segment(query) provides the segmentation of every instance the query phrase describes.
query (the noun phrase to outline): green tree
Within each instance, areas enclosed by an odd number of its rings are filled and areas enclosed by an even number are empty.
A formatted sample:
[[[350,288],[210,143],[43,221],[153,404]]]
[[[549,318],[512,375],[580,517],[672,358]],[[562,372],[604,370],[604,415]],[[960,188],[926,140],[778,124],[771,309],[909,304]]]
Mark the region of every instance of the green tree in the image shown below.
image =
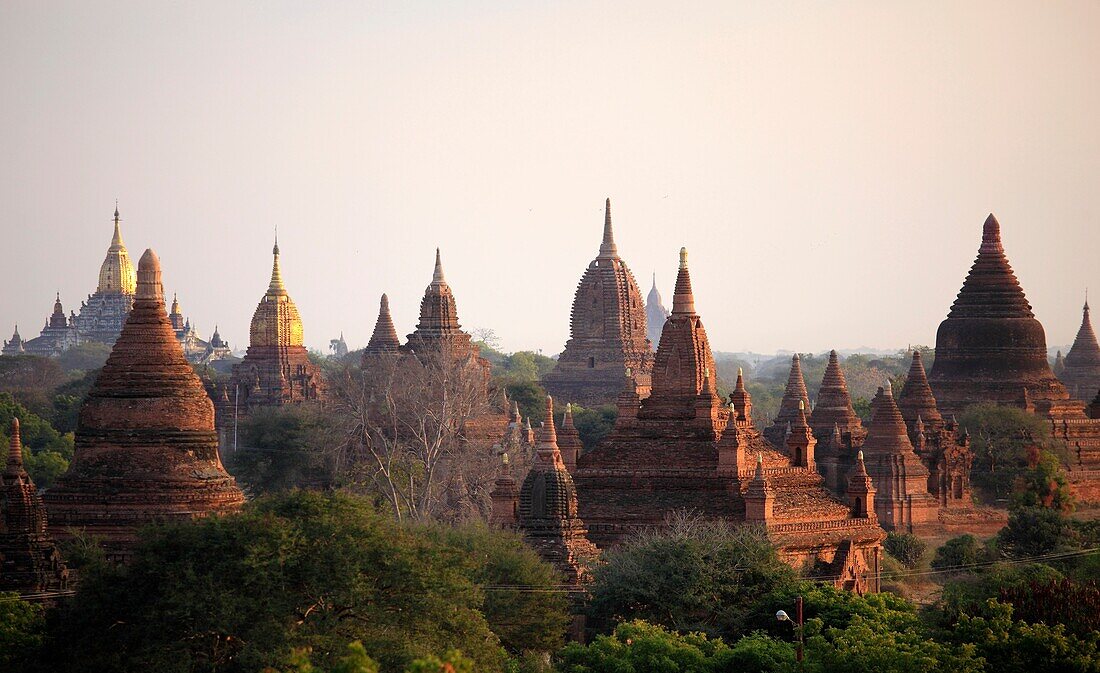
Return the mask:
[[[1036,583],[1047,583],[1060,580],[1064,577],[1058,570],[1048,565],[1037,563],[1020,564],[1004,562],[999,562],[990,566],[955,575],[945,582],[937,607],[942,615],[944,624],[953,624],[962,613],[975,614],[979,613],[988,600],[1000,597],[1004,590],[1022,590]]]
[[[556,657],[558,670],[565,673],[709,673],[734,669],[723,667],[729,660],[729,647],[719,639],[710,639],[702,633],[677,634],[663,627],[638,620],[618,625],[612,635],[597,636],[592,643],[586,646],[574,643],[563,648]]]
[[[53,390],[52,414],[50,418],[51,424],[61,433],[75,432],[79,418],[79,412],[87,395],[93,386],[101,370],[95,369],[86,372],[81,376],[63,384]]]
[[[289,406],[278,408],[258,408],[240,423],[239,432],[240,444],[236,451],[230,453],[226,460],[228,469],[251,493],[258,494],[274,492],[303,487],[320,487],[328,485],[332,478],[332,472],[325,449],[335,443],[331,438],[333,425],[326,419],[323,411],[312,406]]]
[[[480,608],[490,626],[508,652],[517,655],[527,652],[551,652],[561,647],[570,620],[569,603],[565,593],[550,590],[562,582],[556,570],[545,562],[515,534],[490,528],[483,523],[470,523],[458,527],[434,525],[425,529],[431,537],[458,550],[471,563],[469,577],[476,585],[484,587],[484,601]]]
[[[577,405],[572,406],[574,422],[585,451],[591,451],[613,430],[617,417],[617,406],[608,404],[593,408],[584,408]]]
[[[1013,619],[1013,606],[990,599],[982,615],[976,616],[962,615],[950,634],[956,642],[972,646],[986,662],[986,670],[998,673],[1033,673],[1037,671],[1082,672],[1100,671],[1100,634],[1093,632],[1084,638],[1071,635],[1062,625],[1031,624]]]
[[[19,418],[25,468],[38,488],[48,488],[62,474],[67,470],[74,451],[74,439],[72,433],[62,435],[43,418],[33,413],[17,401],[8,393],[0,393],[0,445],[7,447],[12,418]]]
[[[984,403],[967,407],[959,417],[960,424],[970,432],[972,440],[971,445],[975,458],[971,476],[972,483],[987,500],[1003,500],[1011,497],[1017,479],[1027,467],[1029,451],[1037,449],[1064,453],[1065,448],[1051,437],[1049,430],[1042,419],[1021,409],[988,403]]]
[[[1070,545],[1068,520],[1058,511],[1041,507],[1018,507],[1011,511],[1007,524],[998,534],[996,540],[998,550],[1007,558],[1024,558],[1047,554],[1060,548]]]
[[[419,530],[402,526],[361,500],[334,494],[296,492],[252,501],[243,513],[144,529],[130,565],[94,568],[84,576],[75,599],[63,605],[51,621],[50,639],[34,659],[43,670],[154,671],[250,671],[289,668],[294,650],[308,648],[313,652],[312,666],[331,668],[346,651],[347,643],[359,640],[384,671],[401,671],[414,660],[459,648],[476,663],[477,670],[491,673],[504,670],[504,652],[481,612],[484,592],[470,578],[476,563],[454,547],[436,542]]]
[[[88,341],[79,344],[63,352],[57,359],[58,364],[65,372],[85,372],[100,369],[106,362],[112,350],[111,346],[98,342]]]
[[[779,559],[765,532],[757,527],[739,526],[682,516],[670,520],[667,530],[637,534],[604,554],[604,563],[595,569],[591,592],[590,611],[596,623],[609,625],[622,621],[641,619],[680,631],[697,631],[718,635],[737,634],[746,612],[761,595],[795,583],[794,571]]]
[[[0,592],[0,668],[7,670],[18,670],[19,665],[43,642],[45,626],[43,609],[39,606],[21,600],[18,594],[9,592]]]
[[[938,570],[960,570],[989,560],[988,552],[973,535],[965,534],[950,539],[937,549],[931,564],[932,568]]]
[[[532,424],[536,426],[545,419],[545,408],[546,392],[537,381],[529,380],[517,381],[506,382],[506,390],[509,400],[516,402],[519,406],[520,412],[523,417],[531,419]]]
[[[918,565],[927,548],[926,543],[915,535],[908,533],[889,532],[884,544],[887,552],[896,559],[906,568],[912,569]]]
[[[1063,512],[1073,511],[1075,502],[1060,459],[1056,454],[1048,450],[1035,450],[1036,456],[1016,479],[1015,490],[1013,497],[1013,505],[1017,507],[1044,507]]]

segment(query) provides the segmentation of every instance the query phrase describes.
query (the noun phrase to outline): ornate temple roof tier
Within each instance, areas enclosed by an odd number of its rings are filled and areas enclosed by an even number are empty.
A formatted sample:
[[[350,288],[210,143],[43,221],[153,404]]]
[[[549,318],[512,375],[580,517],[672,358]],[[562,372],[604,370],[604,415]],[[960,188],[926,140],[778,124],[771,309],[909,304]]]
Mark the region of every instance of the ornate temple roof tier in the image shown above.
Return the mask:
[[[908,375],[897,400],[897,404],[906,422],[908,428],[912,433],[919,418],[927,430],[936,430],[943,426],[944,420],[939,410],[925,371],[920,350],[914,350]]]
[[[928,378],[941,412],[946,415],[959,413],[967,405],[982,402],[1016,405],[1025,387],[1034,401],[1064,400],[1069,398],[1065,388],[1055,377],[1048,363],[1044,328],[1036,319],[1004,252],[999,223],[991,213],[985,222],[979,252],[947,317],[939,326],[936,344],[936,357]]]
[[[432,281],[427,287],[421,301],[419,320],[415,331],[407,336],[407,342],[404,348],[411,352],[448,350],[456,357],[466,357],[478,350],[472,343],[470,335],[463,331],[458,321],[456,301],[452,290],[444,276],[440,252],[437,247]]]
[[[0,591],[12,591],[27,594],[67,589],[68,572],[54,543],[47,533],[47,513],[36,487],[24,468],[19,420],[13,417],[7,459],[0,477]]]
[[[784,445],[787,427],[797,415],[800,401],[805,408],[811,407],[798,354],[792,355],[792,361],[787,382],[778,413],[771,426],[765,429],[764,436],[773,446],[780,447]]]
[[[380,301],[379,312],[372,335],[363,353],[364,360],[367,356],[398,352],[401,345],[391,316],[388,297],[386,294],[382,294]]]
[[[835,428],[839,428],[842,433],[859,433],[863,432],[862,423],[854,410],[844,374],[840,366],[837,351],[831,350],[810,420],[815,435],[820,439],[830,436]]]
[[[217,512],[233,511],[243,503],[243,495],[221,464],[214,424],[214,408],[201,383],[184,356],[165,311],[159,259],[148,249],[140,260],[134,306],[120,336],[81,409],[76,434],[75,454],[69,469],[46,494],[51,530],[56,537],[65,537],[73,528],[103,537],[110,556],[125,557],[138,528],[154,520],[191,518]]]
[[[572,473],[576,468],[577,460],[582,452],[583,446],[579,433],[574,424],[571,404],[567,404],[563,417],[562,427],[558,434],[558,443],[566,468]]]
[[[123,241],[120,229],[120,218],[117,203],[114,213],[114,229],[111,243],[105,259],[100,268],[97,293],[134,295],[136,287],[136,274]]]
[[[572,306],[570,336],[554,370],[543,378],[544,387],[555,396],[589,407],[614,403],[625,382],[624,371],[630,369],[629,379],[633,381],[639,396],[644,398],[649,392],[653,361],[652,346],[647,335],[646,307],[634,276],[619,255],[614,241],[609,198],[605,205],[603,240],[597,257],[589,264],[578,285]]]
[[[1072,396],[1083,401],[1090,401],[1096,391],[1100,389],[1100,347],[1090,319],[1090,308],[1086,297],[1082,312],[1082,320],[1073,345],[1065,357],[1063,371],[1058,375]]]

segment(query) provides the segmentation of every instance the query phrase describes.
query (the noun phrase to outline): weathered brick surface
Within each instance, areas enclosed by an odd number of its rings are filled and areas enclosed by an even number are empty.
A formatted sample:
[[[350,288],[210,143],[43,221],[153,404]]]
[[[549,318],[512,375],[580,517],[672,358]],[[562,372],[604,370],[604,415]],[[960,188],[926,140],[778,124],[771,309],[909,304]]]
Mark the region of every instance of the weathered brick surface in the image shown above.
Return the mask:
[[[1087,402],[1091,400],[1095,392],[1100,390],[1100,346],[1090,321],[1090,309],[1086,299],[1083,309],[1082,322],[1073,344],[1064,361],[1064,368],[1059,377],[1073,397]]]
[[[67,473],[44,496],[50,517],[50,532],[61,539],[73,528],[104,538],[108,554],[125,559],[138,528],[155,520],[192,518],[238,509],[245,499],[220,461],[214,423],[214,408],[198,377],[186,360],[165,311],[159,261],[150,249],[140,260],[136,301],[120,336],[80,412],[74,458]]]

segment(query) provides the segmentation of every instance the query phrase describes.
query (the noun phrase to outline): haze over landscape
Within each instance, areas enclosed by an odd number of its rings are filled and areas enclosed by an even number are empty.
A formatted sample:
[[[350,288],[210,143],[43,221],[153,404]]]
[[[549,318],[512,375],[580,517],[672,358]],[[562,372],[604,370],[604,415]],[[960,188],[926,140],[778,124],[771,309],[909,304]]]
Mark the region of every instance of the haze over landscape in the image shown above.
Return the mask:
[[[26,337],[35,335],[59,290],[67,312],[92,291],[111,233],[110,214],[119,198],[124,238],[134,260],[149,246],[161,256],[165,284],[205,336],[217,325],[234,349],[247,346],[249,318],[268,281],[272,232],[278,227],[284,279],[304,319],[306,344],[321,349],[342,331],[353,349],[367,343],[381,292],[388,292],[398,333],[411,333],[437,245],[465,327],[495,329],[505,349],[562,350],[576,281],[599,247],[604,198],[610,195],[618,249],[646,293],[652,271],[668,303],[681,245],[690,249],[696,302],[716,350],[765,352],[930,344],[977,250],[983,219],[992,210],[1002,223],[1005,248],[1053,347],[1073,341],[1085,287],[1100,288],[1095,259],[1100,236],[1100,91],[1099,4],[1064,3],[1056,14],[1026,3],[821,4],[635,3],[631,6],[574,2],[506,7],[467,2],[313,7],[297,3],[232,4],[56,3],[7,2],[0,6],[0,145],[6,149],[0,177],[6,281],[0,289],[0,329],[6,339],[17,321]]]

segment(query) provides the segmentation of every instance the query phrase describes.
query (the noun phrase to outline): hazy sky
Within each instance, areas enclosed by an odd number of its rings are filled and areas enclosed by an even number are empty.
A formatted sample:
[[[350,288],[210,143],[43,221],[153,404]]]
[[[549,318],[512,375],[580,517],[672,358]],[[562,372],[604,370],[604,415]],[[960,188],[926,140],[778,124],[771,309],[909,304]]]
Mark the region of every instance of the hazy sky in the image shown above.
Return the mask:
[[[0,324],[4,339],[18,320],[24,337],[37,335],[59,289],[67,311],[92,291],[111,235],[110,214],[119,198],[125,241],[134,260],[152,246],[162,258],[165,284],[205,336],[218,324],[234,348],[246,346],[249,318],[269,279],[272,231],[278,225],[285,281],[304,318],[307,344],[322,348],[342,330],[352,348],[364,346],[374,324],[380,292],[388,292],[399,334],[412,332],[438,244],[464,327],[494,328],[506,349],[562,349],[575,285],[599,247],[604,197],[612,197],[617,247],[647,293],[652,271],[669,302],[680,245],[688,246],[697,304],[716,350],[775,351],[930,344],[976,253],[986,213],[998,214],[1009,256],[1053,345],[1070,342],[1078,326],[1083,289],[1091,284],[1100,303],[1100,3],[926,2],[340,2],[4,2],[0,2],[0,232],[3,243]]]

